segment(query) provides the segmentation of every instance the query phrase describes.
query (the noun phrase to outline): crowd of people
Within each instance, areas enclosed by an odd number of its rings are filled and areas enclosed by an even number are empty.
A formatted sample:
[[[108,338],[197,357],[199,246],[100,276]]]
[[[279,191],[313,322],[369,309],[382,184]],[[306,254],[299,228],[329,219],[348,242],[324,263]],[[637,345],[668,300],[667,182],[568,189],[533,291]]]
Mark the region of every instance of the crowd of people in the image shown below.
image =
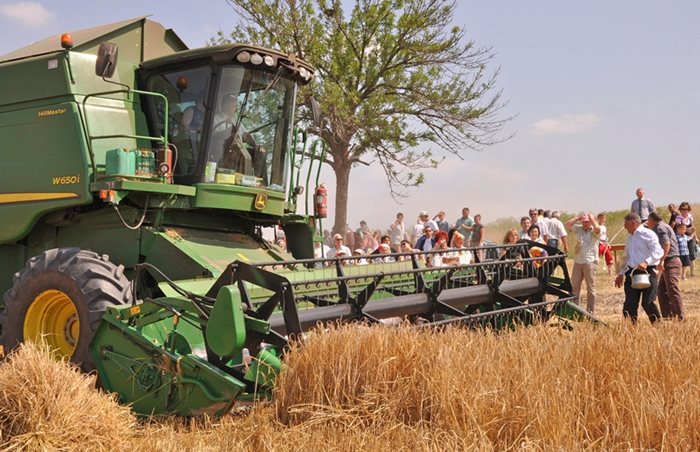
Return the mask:
[[[652,322],[664,317],[683,319],[684,315],[679,283],[683,279],[694,276],[697,241],[690,203],[668,204],[670,219],[666,224],[652,202],[646,198],[643,188],[638,188],[629,213],[623,222],[628,234],[623,261],[615,278],[615,284],[625,289],[624,315],[636,323],[639,303]],[[452,225],[446,218],[446,213],[440,210],[432,219],[427,211],[420,211],[415,223],[407,226],[403,212],[399,212],[386,230],[371,229],[364,219],[355,231],[346,225],[344,233],[331,234],[328,230],[324,231],[325,243],[316,243],[316,257],[329,258],[355,256],[348,264],[363,264],[373,262],[391,262],[403,257],[392,253],[426,252],[427,265],[440,266],[471,263],[474,259],[484,260],[483,250],[468,250],[484,245],[485,229],[480,214],[471,216],[469,207],[464,207],[459,218]],[[561,221],[559,211],[532,208],[520,220],[520,228],[508,229],[502,241],[503,244],[515,244],[525,239],[545,246],[528,248],[531,257],[544,256],[553,249],[569,253],[569,247],[573,246],[573,265],[571,272],[572,290],[582,304],[581,294],[584,282],[586,286],[586,309],[593,314],[596,301],[596,277],[599,261],[603,259],[608,276],[615,272],[604,212],[594,215],[586,213],[572,217],[565,223]],[[498,257],[509,259],[522,257],[515,247],[501,247]],[[658,295],[660,309],[654,304]],[[640,279],[649,284],[636,284]]]
[[[402,256],[381,256],[382,254],[405,253],[420,251],[444,251],[444,253],[429,253],[424,256],[430,266],[440,266],[469,263],[474,259],[471,251],[464,249],[478,247],[483,244],[485,230],[479,214],[470,217],[470,209],[466,207],[462,209],[462,216],[452,225],[447,221],[445,212],[441,211],[431,218],[427,211],[421,211],[418,215],[416,223],[410,226],[406,225],[403,212],[397,213],[394,222],[385,230],[371,230],[364,219],[360,223],[360,227],[353,231],[347,224],[344,234],[338,233],[332,235],[328,230],[324,230],[324,243],[316,243],[316,256],[329,258],[351,256],[357,256],[356,260],[347,260],[348,263],[387,262],[402,258]]]
[[[676,208],[675,204],[668,204],[670,222],[666,224],[654,205],[646,196],[643,189],[639,187],[636,192],[637,197],[631,204],[630,212],[625,218],[624,227],[629,234],[625,246],[625,261],[616,275],[615,284],[618,288],[624,286],[625,298],[623,309],[624,316],[636,323],[640,301],[644,311],[652,323],[662,318],[684,320],[685,316],[679,281],[686,277],[686,272],[694,277],[694,263],[696,256],[697,237],[690,204],[684,201]]]

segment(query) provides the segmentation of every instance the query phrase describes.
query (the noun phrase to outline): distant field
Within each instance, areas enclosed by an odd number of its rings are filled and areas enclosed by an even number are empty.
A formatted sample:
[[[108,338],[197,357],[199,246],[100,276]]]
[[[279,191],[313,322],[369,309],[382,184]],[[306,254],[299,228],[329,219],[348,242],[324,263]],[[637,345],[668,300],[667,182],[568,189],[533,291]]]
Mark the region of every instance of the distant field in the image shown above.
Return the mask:
[[[700,346],[700,277],[684,281],[682,287],[690,319],[684,323],[668,322],[651,327],[643,314],[636,328],[621,321],[622,290],[614,288],[610,277],[600,274],[598,279],[600,296],[597,312],[610,326],[579,325],[571,332],[545,325],[499,334],[454,329],[441,332],[416,331],[410,328],[349,327],[314,336],[302,347],[294,347],[287,360],[289,367],[278,383],[276,402],[259,406],[249,413],[216,420],[167,420],[139,421],[105,395],[92,390],[90,379],[46,358],[34,348],[26,348],[17,359],[0,365],[0,448],[4,450],[135,450],[147,451],[272,450],[625,450],[700,450]]]

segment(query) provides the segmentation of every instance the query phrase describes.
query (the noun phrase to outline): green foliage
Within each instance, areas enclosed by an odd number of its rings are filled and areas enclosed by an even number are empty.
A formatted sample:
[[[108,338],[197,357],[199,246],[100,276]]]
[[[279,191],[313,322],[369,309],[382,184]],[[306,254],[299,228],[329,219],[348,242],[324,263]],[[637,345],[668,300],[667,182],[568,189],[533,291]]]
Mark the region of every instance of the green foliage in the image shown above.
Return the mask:
[[[466,38],[462,28],[452,25],[456,3],[445,0],[356,0],[347,18],[341,0],[227,0],[236,11],[239,21],[229,36],[220,31],[210,43],[217,44],[232,41],[243,41],[296,53],[317,68],[317,82],[303,90],[300,104],[308,106],[312,95],[319,99],[324,117],[324,126],[320,133],[330,146],[327,161],[339,178],[358,163],[378,163],[382,165],[392,196],[405,196],[403,188],[420,184],[424,179],[420,169],[437,167],[444,157],[434,155],[425,145],[433,144],[444,153],[458,155],[466,149],[479,149],[496,141],[496,135],[506,120],[496,117],[502,106],[500,92],[493,92],[498,71],[489,73],[486,68],[492,57],[489,49],[480,48]],[[335,206],[344,213],[347,206]]]

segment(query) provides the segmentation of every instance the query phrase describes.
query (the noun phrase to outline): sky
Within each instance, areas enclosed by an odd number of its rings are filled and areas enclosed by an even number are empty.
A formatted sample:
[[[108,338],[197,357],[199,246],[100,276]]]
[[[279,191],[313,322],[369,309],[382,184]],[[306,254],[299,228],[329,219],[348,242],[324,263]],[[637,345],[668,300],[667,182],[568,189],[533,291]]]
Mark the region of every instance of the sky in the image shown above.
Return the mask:
[[[443,209],[452,223],[460,216],[462,207],[470,207],[472,214],[481,213],[485,224],[500,218],[525,216],[530,207],[576,212],[628,209],[639,186],[657,206],[684,201],[695,202],[700,172],[700,133],[698,107],[700,100],[700,2],[689,0],[669,2],[630,0],[577,2],[553,0],[463,0],[458,2],[455,24],[464,27],[468,39],[493,51],[492,67],[500,69],[497,85],[508,103],[501,115],[515,118],[508,122],[500,135],[511,139],[479,151],[465,150],[461,159],[450,157],[436,170],[426,170],[426,183],[408,191],[409,197],[398,202],[391,198],[382,170],[377,166],[359,167],[351,173],[348,222],[354,229],[363,218],[372,228],[386,228],[400,210],[411,224],[422,209],[433,215]],[[150,2],[123,0],[116,4],[91,0],[61,2],[0,0],[0,55],[51,35],[145,15],[176,31],[190,48],[200,47],[219,30],[229,31],[237,21],[233,9],[223,0],[187,1]],[[330,190],[330,225],[333,213],[334,175],[326,170],[321,177]]]

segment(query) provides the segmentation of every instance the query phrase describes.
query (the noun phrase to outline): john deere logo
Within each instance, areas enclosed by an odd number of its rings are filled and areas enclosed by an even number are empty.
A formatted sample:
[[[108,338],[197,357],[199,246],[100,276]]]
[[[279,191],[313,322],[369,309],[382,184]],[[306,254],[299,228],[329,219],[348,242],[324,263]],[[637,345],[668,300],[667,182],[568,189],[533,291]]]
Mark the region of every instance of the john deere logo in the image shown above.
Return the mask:
[[[262,193],[258,194],[257,193],[254,203],[254,208],[261,211],[265,209],[267,207],[268,199],[267,195]]]

